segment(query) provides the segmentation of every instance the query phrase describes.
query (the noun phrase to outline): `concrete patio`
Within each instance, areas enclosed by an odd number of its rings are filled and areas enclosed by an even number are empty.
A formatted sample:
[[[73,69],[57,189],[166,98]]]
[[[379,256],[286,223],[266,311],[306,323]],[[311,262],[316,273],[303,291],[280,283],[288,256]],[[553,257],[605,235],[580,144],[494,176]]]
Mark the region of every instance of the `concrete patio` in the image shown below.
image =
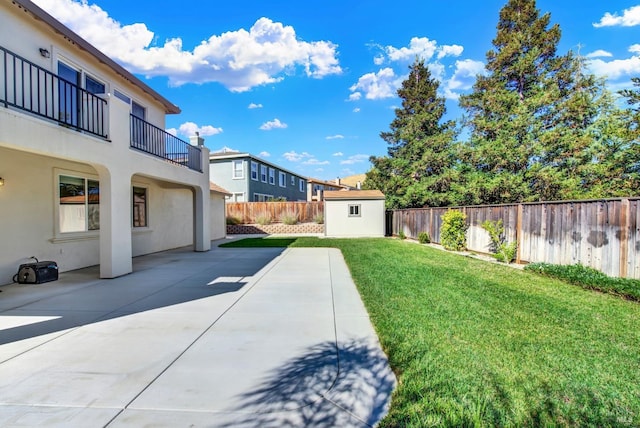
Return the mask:
[[[97,267],[62,273],[58,281],[37,285],[14,284],[0,288],[0,427],[58,427],[182,427],[372,427],[386,412],[395,380],[339,250],[324,248],[280,249],[225,249],[214,246],[210,252],[198,253],[181,249],[135,258],[134,273],[116,279],[99,280]]]

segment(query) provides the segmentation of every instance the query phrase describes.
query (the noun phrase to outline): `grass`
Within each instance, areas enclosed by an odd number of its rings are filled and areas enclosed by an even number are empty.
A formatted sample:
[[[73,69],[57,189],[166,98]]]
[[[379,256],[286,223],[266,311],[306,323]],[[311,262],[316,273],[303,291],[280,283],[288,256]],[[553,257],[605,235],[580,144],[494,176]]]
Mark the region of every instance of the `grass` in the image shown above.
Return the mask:
[[[577,285],[583,288],[621,296],[631,300],[640,301],[640,280],[624,278],[616,278],[610,277],[595,269],[580,265],[558,265],[543,263],[536,263],[525,266],[525,269],[542,275],[560,279],[574,285]]]
[[[561,281],[399,240],[383,239],[322,239],[301,237],[252,240],[254,246],[327,246],[340,248],[399,381],[389,413],[380,423],[381,427],[481,426],[640,426],[640,359],[637,354],[640,341],[640,304],[613,296],[584,290]],[[239,241],[228,246],[248,245]]]

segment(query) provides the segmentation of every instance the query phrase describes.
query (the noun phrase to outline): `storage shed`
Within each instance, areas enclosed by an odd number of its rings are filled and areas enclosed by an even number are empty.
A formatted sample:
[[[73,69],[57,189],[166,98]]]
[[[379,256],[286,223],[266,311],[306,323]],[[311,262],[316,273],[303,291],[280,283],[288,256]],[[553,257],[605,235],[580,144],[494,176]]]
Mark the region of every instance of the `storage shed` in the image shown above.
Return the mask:
[[[324,196],[325,204],[324,208],[325,218],[325,236],[330,237],[385,237],[385,195],[378,190],[350,190],[348,191],[325,191]]]

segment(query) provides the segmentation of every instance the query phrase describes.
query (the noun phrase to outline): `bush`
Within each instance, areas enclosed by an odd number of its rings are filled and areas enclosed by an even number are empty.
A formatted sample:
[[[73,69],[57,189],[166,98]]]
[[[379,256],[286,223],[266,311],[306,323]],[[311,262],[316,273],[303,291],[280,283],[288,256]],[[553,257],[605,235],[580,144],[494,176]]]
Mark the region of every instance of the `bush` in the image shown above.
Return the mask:
[[[294,225],[298,223],[298,216],[295,212],[286,211],[281,214],[280,219],[281,222],[286,225]]]
[[[318,213],[313,217],[313,221],[318,224],[324,224],[324,217],[323,213]]]
[[[429,243],[431,242],[429,234],[426,232],[420,232],[418,235],[418,239],[419,243],[424,244]]]
[[[444,214],[442,216],[442,223],[440,235],[440,239],[441,243],[445,249],[453,251],[463,251],[466,247],[466,231],[468,227],[466,223],[466,216],[463,212],[456,210],[449,210]]]
[[[401,230],[398,234],[398,238],[402,240],[406,239],[406,236],[404,232],[402,231]]]
[[[525,266],[525,270],[546,276],[563,280],[571,284],[579,286],[586,289],[590,289],[612,294],[619,295],[631,300],[640,301],[640,280],[634,279],[610,277],[603,273],[595,269],[578,264],[574,265],[559,265],[544,263],[534,263]]]
[[[500,219],[496,221],[491,221],[487,220],[482,224],[482,228],[488,232],[491,242],[490,249],[494,254],[494,256],[498,261],[506,263],[511,263],[515,258],[517,250],[517,242],[507,243],[504,231],[503,221]]]
[[[227,216],[226,219],[226,224],[229,225],[237,225],[242,223],[242,220],[239,218],[235,216]]]
[[[255,218],[255,222],[260,225],[269,225],[272,221],[271,217],[269,214],[264,213],[257,215]]]

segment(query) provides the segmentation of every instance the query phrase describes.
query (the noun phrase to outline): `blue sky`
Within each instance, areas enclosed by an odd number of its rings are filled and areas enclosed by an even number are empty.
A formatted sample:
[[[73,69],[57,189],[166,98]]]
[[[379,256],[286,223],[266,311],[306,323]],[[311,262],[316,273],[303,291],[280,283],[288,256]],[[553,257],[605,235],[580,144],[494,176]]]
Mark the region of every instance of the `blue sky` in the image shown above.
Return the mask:
[[[507,0],[413,1],[343,1],[327,0],[320,2],[246,0],[241,2],[140,0],[34,0],[34,2],[141,78],[182,109],[182,114],[167,116],[167,129],[184,139],[198,130],[212,152],[227,148],[253,154],[301,174],[326,180],[366,172],[370,167],[369,156],[386,154],[387,145],[378,135],[388,130],[399,102],[395,93],[416,56],[422,56],[440,82],[450,118],[460,118],[456,97],[469,91],[476,75],[482,72],[486,54],[495,35],[499,12]],[[562,32],[559,54],[570,49],[588,58],[591,72],[606,77],[612,91],[630,86],[630,77],[640,76],[640,1],[537,0],[538,10],[551,13],[551,22],[560,24]]]

